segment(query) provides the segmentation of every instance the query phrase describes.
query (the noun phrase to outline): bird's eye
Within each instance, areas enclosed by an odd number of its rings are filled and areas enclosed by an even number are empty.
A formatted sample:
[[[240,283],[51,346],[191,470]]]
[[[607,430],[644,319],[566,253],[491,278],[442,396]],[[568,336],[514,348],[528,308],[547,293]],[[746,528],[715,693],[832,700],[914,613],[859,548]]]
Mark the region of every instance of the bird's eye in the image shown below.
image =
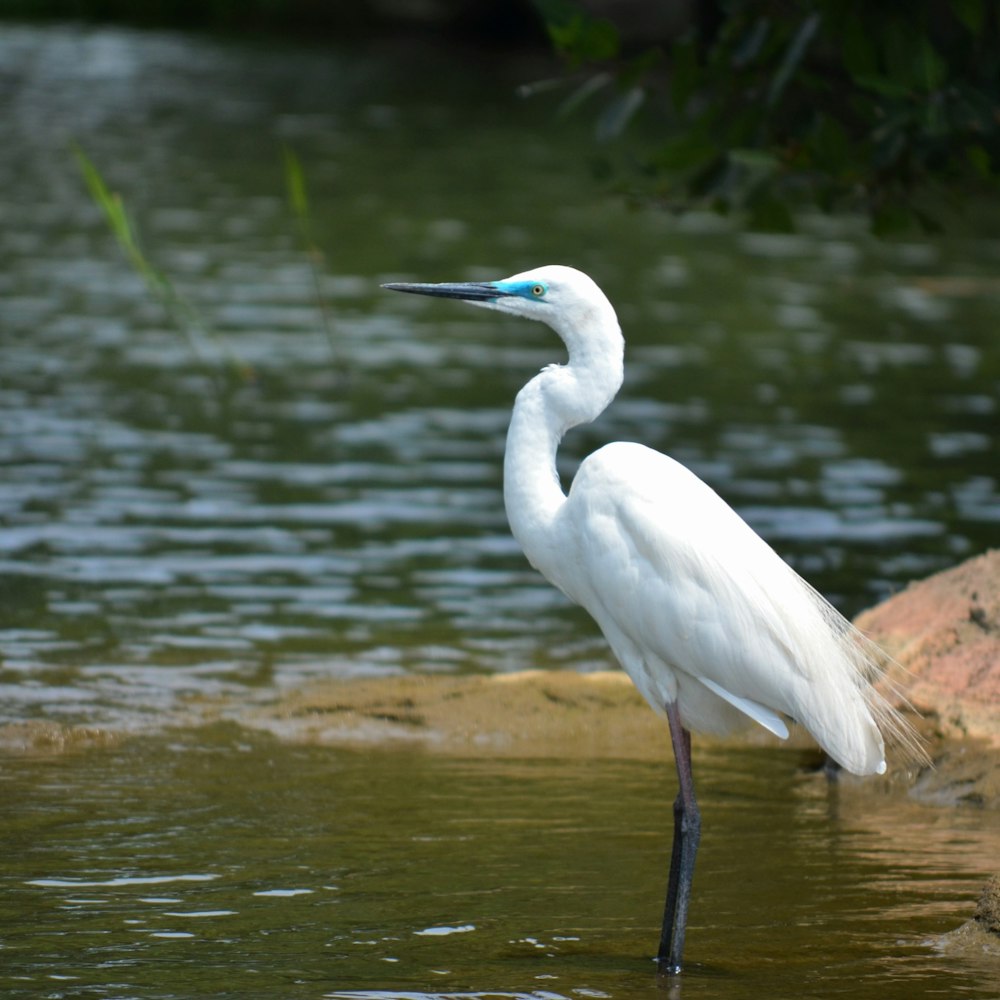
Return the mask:
[[[536,284],[531,288],[532,294],[536,297],[542,297],[545,293],[545,286],[541,284]]]

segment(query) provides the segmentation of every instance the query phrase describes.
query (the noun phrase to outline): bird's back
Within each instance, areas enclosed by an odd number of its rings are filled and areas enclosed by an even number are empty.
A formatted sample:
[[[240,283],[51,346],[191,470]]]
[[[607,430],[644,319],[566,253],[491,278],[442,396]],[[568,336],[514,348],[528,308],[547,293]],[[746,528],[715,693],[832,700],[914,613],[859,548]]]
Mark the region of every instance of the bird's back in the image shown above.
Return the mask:
[[[712,489],[676,461],[641,445],[617,443],[598,450],[581,465],[554,527],[553,544],[559,558],[529,556],[546,576],[594,616],[625,669],[654,708],[662,712],[667,701],[677,700],[685,723],[693,729],[724,733],[750,716],[779,732],[767,719],[780,712],[802,723],[836,760],[853,773],[870,773],[884,768],[883,744],[876,718],[893,728],[906,726],[868,683],[873,667],[864,639],[778,556]]]

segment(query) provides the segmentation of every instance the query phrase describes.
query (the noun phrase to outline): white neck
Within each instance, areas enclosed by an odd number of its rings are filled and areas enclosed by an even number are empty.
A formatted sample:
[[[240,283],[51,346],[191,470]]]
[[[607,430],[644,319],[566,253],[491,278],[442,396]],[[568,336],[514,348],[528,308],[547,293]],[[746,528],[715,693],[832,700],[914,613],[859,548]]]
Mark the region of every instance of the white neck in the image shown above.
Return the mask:
[[[556,470],[557,448],[568,429],[595,419],[613,399],[622,383],[624,342],[614,312],[605,299],[606,307],[576,318],[574,329],[557,329],[569,350],[568,364],[548,366],[522,388],[517,396],[507,437],[504,468],[504,501],[511,530],[531,562],[541,571],[552,522],[566,498]]]

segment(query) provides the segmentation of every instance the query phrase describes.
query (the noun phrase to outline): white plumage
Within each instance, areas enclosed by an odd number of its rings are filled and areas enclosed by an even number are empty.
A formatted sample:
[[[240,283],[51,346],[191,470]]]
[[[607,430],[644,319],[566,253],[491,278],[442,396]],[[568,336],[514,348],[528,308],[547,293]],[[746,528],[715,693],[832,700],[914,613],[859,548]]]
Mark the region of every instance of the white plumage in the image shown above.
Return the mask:
[[[781,737],[789,735],[779,715],[801,721],[833,759],[857,775],[885,769],[883,742],[872,713],[886,713],[879,696],[864,680],[863,649],[852,630],[718,495],[680,464],[641,445],[619,444],[606,446],[585,461],[552,527],[555,546],[575,552],[583,572],[564,573],[561,566],[547,565],[542,572],[595,617],[620,661],[651,705],[662,713],[669,702],[677,701],[686,728],[723,735],[753,719]]]
[[[592,614],[621,664],[651,706],[670,720],[681,790],[675,810],[675,843],[659,961],[664,972],[679,972],[688,899],[700,824],[690,771],[690,729],[720,734],[755,721],[783,739],[788,733],[784,716],[801,723],[836,762],[857,775],[885,771],[883,731],[920,753],[909,726],[871,685],[877,672],[875,648],[774,552],[714,491],[678,462],[637,443],[610,443],[582,461],[566,496],[555,468],[558,445],[569,428],[595,419],[613,399],[622,382],[624,343],[614,309],[597,285],[581,271],[553,264],[495,282],[387,285],[397,290],[464,299],[481,306],[544,321],[560,335],[568,350],[568,363],[546,367],[520,390],[515,403],[504,453],[504,499],[511,528],[531,563],[552,583]]]
[[[567,366],[548,366],[521,390],[515,404],[505,456],[505,502],[512,530],[535,568],[594,616],[623,667],[655,711],[676,700],[686,728],[723,735],[752,718],[780,736],[788,736],[780,714],[802,723],[831,757],[854,774],[884,771],[884,749],[877,719],[894,732],[905,733],[904,724],[869,683],[873,665],[865,639],[783,561],[711,488],[674,460],[637,443],[610,443],[583,461],[565,497],[554,469],[558,443],[568,428],[595,418],[610,402],[622,382],[623,339],[612,306],[590,277],[568,267],[551,266],[514,276],[501,285],[545,284],[545,302],[509,296],[480,304],[546,320],[562,337],[570,354]]]

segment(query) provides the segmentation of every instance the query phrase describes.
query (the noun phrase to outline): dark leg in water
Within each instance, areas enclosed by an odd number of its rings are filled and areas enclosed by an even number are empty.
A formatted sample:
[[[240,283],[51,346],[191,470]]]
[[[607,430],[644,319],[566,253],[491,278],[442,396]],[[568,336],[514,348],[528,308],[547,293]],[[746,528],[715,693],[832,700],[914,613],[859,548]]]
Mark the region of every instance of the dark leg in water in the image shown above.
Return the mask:
[[[676,767],[679,781],[679,792],[674,804],[674,831],[668,887],[657,963],[660,974],[677,975],[681,970],[688,910],[695,861],[700,837],[701,819],[694,792],[691,758],[691,733],[682,726],[676,702],[666,706]]]

